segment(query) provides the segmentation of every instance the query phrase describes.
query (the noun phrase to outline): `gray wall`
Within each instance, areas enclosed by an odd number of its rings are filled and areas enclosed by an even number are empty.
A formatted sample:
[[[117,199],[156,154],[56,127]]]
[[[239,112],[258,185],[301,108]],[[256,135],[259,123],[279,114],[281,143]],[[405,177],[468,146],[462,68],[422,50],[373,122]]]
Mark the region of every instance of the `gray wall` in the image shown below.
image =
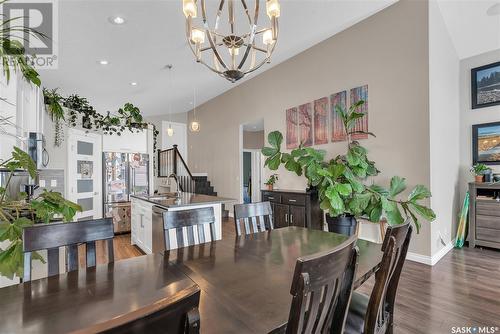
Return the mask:
[[[473,177],[468,170],[472,164],[472,125],[477,124],[500,121],[500,106],[495,106],[471,110],[471,85],[470,81],[471,73],[471,69],[480,66],[500,61],[500,50],[496,50],[466,59],[461,60],[460,65],[460,188],[461,198],[463,198],[467,189],[467,183],[473,181]],[[499,166],[492,166],[495,172],[500,172]]]
[[[197,108],[197,117],[201,123],[201,132],[188,134],[190,164],[196,172],[206,172],[220,195],[233,198],[239,198],[240,181],[239,126],[259,118],[264,118],[265,134],[275,130],[285,131],[285,109],[347,89],[369,84],[369,129],[377,134],[377,138],[362,142],[370,151],[370,155],[377,163],[382,172],[377,181],[386,183],[392,175],[406,176],[410,187],[419,184],[430,185],[429,158],[429,89],[428,2],[402,0],[386,9],[221,95],[209,101]],[[306,186],[305,178],[295,176],[281,168],[277,187],[303,190]],[[425,228],[412,242],[412,250],[423,255],[430,255],[429,228]],[[345,151],[345,143],[329,143],[315,148],[325,149],[329,158]],[[263,178],[270,174],[267,169]]]

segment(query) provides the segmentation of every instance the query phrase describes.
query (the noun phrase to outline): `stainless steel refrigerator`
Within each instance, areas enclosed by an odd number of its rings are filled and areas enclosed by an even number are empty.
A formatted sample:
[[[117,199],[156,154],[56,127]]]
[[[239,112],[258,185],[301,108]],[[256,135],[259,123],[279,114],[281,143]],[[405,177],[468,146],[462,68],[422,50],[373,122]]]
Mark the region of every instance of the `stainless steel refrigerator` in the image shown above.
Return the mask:
[[[130,232],[131,228],[131,218],[130,195],[149,195],[149,154],[131,153],[103,152],[103,182],[104,216],[113,218],[114,229],[115,233],[121,233]]]

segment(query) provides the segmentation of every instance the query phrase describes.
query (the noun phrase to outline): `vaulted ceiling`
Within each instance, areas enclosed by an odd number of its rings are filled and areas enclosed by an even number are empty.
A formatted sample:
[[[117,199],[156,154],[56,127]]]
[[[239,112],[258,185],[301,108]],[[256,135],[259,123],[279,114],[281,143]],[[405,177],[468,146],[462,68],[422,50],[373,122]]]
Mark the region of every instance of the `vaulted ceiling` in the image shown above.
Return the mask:
[[[111,0],[106,1],[90,0],[81,1],[59,0],[58,10],[59,14],[58,69],[41,71],[43,85],[49,88],[59,87],[64,95],[75,93],[87,98],[100,112],[115,110],[126,102],[131,102],[138,106],[145,115],[157,115],[169,113],[169,99],[172,99],[172,113],[189,111],[192,107],[194,88],[197,92],[197,102],[202,103],[230,89],[235,85],[216,75],[200,64],[196,64],[185,39],[185,24],[181,0],[146,1],[142,0],[125,1]],[[321,1],[307,0],[281,0],[280,35],[271,65],[266,65],[253,75],[258,74],[301,52],[392,4],[397,0],[325,0]],[[108,18],[118,15],[127,21],[122,25],[112,25]],[[173,65],[173,88],[169,90],[169,74],[165,67],[168,63]],[[207,0],[208,6],[216,6],[218,2]],[[107,65],[98,64],[102,60],[108,61]],[[133,87],[132,82],[138,83]]]

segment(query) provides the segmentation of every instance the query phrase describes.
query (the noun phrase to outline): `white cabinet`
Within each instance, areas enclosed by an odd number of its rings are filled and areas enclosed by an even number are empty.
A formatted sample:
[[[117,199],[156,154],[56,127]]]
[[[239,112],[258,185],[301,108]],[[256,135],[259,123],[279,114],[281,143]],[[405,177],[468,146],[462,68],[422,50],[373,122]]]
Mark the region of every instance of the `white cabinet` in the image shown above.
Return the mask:
[[[147,254],[152,254],[152,234],[153,236],[152,227],[152,208],[153,204],[145,201],[132,198],[131,201],[131,242],[136,245],[140,248]]]
[[[137,133],[130,132],[128,129],[125,129],[120,136],[116,135],[103,135],[103,151],[106,152],[138,153],[148,153],[148,133],[152,130],[146,129]]]

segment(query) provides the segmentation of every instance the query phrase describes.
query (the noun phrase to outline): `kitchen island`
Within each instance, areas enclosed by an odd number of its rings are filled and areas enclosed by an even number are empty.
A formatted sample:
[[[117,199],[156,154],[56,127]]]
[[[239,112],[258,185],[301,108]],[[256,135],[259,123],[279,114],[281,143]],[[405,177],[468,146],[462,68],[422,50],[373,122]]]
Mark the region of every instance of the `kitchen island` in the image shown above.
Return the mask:
[[[213,207],[215,219],[215,239],[219,241],[222,237],[222,204],[234,201],[233,199],[183,192],[178,195],[175,193],[170,193],[162,195],[144,196],[131,195],[131,243],[139,248],[147,254],[157,253],[164,250],[164,239],[163,222],[161,212],[166,211],[176,211],[196,209],[200,208]],[[169,231],[174,250],[177,247],[176,236],[175,229]],[[209,240],[210,231],[207,225],[205,231],[206,240]],[[197,237],[194,242],[198,242]]]

